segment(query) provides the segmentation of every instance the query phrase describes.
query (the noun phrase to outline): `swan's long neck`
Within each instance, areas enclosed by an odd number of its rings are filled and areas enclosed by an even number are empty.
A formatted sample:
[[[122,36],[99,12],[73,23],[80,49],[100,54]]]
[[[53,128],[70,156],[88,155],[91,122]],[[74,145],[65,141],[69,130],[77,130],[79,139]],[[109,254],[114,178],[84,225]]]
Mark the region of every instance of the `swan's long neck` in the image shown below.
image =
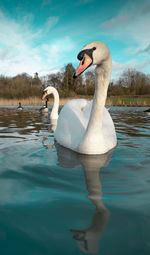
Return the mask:
[[[95,85],[95,91],[91,113],[89,120],[89,122],[82,141],[80,145],[79,146],[79,152],[89,154],[98,154],[97,150],[99,142],[103,140],[102,127],[103,113],[105,102],[106,100],[108,87],[111,75],[112,65],[112,60],[110,55],[107,60],[100,65],[97,65],[95,72],[96,76]]]
[[[95,72],[96,76],[95,88],[95,92],[93,100],[93,104],[90,117],[89,122],[87,129],[87,131],[89,134],[92,130],[92,133],[95,132],[99,134],[99,133],[102,128],[103,111],[105,104],[107,96],[107,92],[111,74],[111,58],[106,62],[102,64],[104,65],[98,65]]]
[[[54,100],[54,102],[50,117],[52,119],[58,119],[58,115],[59,103],[59,95],[56,89],[52,87],[51,88],[51,94],[53,94]]]

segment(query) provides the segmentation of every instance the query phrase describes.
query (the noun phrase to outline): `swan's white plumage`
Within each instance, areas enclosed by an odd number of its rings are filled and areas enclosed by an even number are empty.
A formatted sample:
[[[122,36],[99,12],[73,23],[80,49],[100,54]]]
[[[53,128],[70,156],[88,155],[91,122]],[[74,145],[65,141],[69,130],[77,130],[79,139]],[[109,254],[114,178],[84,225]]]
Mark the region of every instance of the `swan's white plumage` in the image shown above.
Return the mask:
[[[87,125],[87,119],[85,115],[84,115],[86,104],[87,106],[87,101],[83,99],[74,99],[67,102],[61,111],[60,115],[59,116],[56,130],[54,135],[58,143],[64,146],[73,150],[76,148],[80,140],[81,140],[85,130],[85,128]]]
[[[81,142],[86,131],[90,116],[91,112],[92,106],[93,101],[88,101],[84,99],[74,99],[69,101],[68,101],[63,108],[59,117],[56,130],[54,135],[56,139],[59,144],[74,151],[78,151],[78,147]],[[110,115],[107,109],[104,107],[103,113],[102,130],[103,135],[105,144],[105,151],[101,153],[104,153],[112,148],[116,145],[116,135],[114,125]],[[104,144],[101,144],[103,149],[104,148]]]
[[[46,91],[46,96],[50,96],[48,95],[52,94],[54,98],[54,102],[51,113],[50,114],[50,120],[57,120],[58,118],[59,101],[59,95],[57,89],[51,86],[49,86],[45,88],[44,91],[45,93]]]
[[[79,153],[86,154],[103,154],[107,152],[116,146],[117,142],[115,128],[113,122],[109,113],[105,107],[104,107],[107,94],[108,87],[111,75],[112,65],[112,61],[110,53],[108,47],[104,43],[100,42],[92,42],[83,47],[82,51],[79,57],[81,61],[79,66],[76,72],[76,76],[78,75],[86,69],[85,63],[91,63],[97,67],[95,73],[96,77],[95,92],[93,100],[89,102],[83,99],[75,99],[70,101],[65,105],[60,113],[58,120],[57,127],[54,136],[58,143],[61,145]],[[87,56],[89,49],[92,53],[91,62],[90,59],[91,53]],[[82,53],[86,50],[86,54]]]

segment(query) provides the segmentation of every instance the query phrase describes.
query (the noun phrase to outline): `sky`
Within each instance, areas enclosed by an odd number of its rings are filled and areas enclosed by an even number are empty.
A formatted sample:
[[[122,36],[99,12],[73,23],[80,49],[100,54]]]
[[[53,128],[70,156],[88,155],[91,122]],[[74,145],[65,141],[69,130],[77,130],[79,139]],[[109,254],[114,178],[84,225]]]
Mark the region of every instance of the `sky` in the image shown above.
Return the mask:
[[[32,76],[37,72],[41,76],[62,70],[67,63],[72,63],[76,68],[78,64],[77,55],[85,44],[94,41],[102,41],[109,47],[112,57],[113,63],[112,78],[117,79],[122,72],[128,68],[133,68],[149,75],[150,71],[150,0],[130,0],[126,1],[122,0],[77,0],[75,1],[67,0],[2,0],[0,2],[0,75],[9,76],[14,76],[25,72]]]

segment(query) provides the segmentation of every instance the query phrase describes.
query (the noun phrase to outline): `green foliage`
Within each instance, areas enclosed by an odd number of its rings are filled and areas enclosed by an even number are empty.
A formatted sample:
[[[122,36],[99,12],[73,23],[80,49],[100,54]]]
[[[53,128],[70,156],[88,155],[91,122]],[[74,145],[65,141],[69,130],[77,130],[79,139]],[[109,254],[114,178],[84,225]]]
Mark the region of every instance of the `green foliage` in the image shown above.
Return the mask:
[[[37,71],[34,75],[34,78],[25,73],[16,76],[11,78],[9,77],[0,76],[0,98],[6,98],[10,99],[17,98],[15,99],[27,98],[31,96],[36,96],[41,98],[41,94],[44,87],[48,86],[52,86],[58,89],[60,97],[73,97],[77,95],[80,96],[80,95],[93,96],[95,89],[95,76],[94,72],[90,71],[86,72],[82,75],[75,79],[74,80],[73,76],[75,69],[71,63],[65,67],[64,71],[53,74],[48,74],[47,76],[39,78]],[[128,96],[145,95],[150,94],[150,77],[141,72],[139,72],[133,69],[129,69],[124,71],[116,82],[111,82],[108,89],[108,97],[119,96]],[[125,99],[121,99],[123,103]],[[117,104],[118,101],[113,103]]]
[[[73,94],[72,92],[75,91],[77,84],[77,79],[75,79],[74,80],[73,75],[75,71],[75,70],[72,64],[68,64],[65,68],[64,75],[63,73],[63,78],[62,82],[60,86],[60,90],[63,91],[64,91],[65,96],[70,96],[70,93]]]
[[[26,98],[30,96],[37,96],[41,97],[42,90],[41,87],[41,82],[39,78],[37,77],[33,78],[28,75],[25,73],[23,73],[23,74],[15,76],[16,77],[10,78],[2,76],[0,78],[0,97],[2,98],[6,98],[10,99],[17,98],[17,99]]]
[[[108,90],[108,94],[109,96],[122,95],[143,95],[150,94],[150,80],[149,76],[141,72],[139,72],[133,69],[128,69],[122,73],[119,79],[115,84],[111,83]]]

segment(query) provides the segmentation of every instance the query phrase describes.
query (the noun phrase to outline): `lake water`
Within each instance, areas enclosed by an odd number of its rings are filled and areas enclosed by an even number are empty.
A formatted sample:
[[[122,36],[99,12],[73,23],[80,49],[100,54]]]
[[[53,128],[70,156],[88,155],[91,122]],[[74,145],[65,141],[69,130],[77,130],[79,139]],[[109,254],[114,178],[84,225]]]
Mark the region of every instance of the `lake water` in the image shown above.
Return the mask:
[[[143,113],[144,108],[122,107],[111,107],[110,112],[115,124],[118,140],[118,145],[114,150],[107,154],[99,156],[89,156],[79,155],[56,144],[48,116],[39,114],[39,107],[24,107],[23,112],[17,112],[15,107],[0,107],[0,248],[1,254],[22,255],[67,255],[90,254],[113,255],[150,255],[150,117]]]

